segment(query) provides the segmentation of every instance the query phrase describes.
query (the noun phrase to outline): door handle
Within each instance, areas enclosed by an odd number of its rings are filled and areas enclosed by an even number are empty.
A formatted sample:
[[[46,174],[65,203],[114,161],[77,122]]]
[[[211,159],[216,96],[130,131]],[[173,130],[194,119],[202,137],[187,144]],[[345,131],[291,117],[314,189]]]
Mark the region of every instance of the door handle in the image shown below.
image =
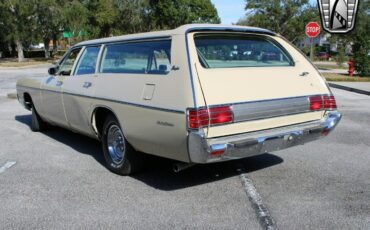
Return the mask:
[[[63,83],[62,81],[58,81],[57,80],[56,85],[58,87],[64,84]]]
[[[87,88],[86,89],[92,86],[92,83],[90,82],[84,82],[83,87],[83,88]]]

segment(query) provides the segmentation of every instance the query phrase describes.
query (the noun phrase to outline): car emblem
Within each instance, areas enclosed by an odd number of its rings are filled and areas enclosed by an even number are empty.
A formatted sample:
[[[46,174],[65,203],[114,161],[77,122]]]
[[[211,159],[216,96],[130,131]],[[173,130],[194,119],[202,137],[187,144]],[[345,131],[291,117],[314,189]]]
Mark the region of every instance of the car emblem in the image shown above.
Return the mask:
[[[324,30],[331,33],[347,33],[354,29],[357,10],[359,0],[318,0],[321,18]]]

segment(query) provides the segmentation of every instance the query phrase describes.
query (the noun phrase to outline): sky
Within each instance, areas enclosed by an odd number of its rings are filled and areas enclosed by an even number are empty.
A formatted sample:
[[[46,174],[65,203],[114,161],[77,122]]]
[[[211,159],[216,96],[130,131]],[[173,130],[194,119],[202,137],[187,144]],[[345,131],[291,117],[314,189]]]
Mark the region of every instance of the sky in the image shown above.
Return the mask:
[[[226,24],[231,25],[229,24],[236,23],[240,18],[244,17],[245,13],[245,7],[246,1],[244,0],[211,0],[211,1],[215,6],[218,12],[219,17],[221,18],[222,24]],[[311,4],[316,4],[317,0],[310,0]]]

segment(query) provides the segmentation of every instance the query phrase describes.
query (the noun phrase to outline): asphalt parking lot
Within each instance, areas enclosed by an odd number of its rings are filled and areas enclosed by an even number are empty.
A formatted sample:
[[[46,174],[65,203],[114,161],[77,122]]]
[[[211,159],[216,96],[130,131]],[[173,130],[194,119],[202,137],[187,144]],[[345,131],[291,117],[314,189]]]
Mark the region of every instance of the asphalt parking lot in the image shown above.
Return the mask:
[[[197,166],[176,174],[171,171],[171,161],[154,157],[148,157],[146,171],[133,176],[124,177],[113,174],[105,168],[99,142],[77,134],[58,128],[42,133],[32,133],[29,128],[31,120],[30,112],[22,108],[15,99],[6,99],[5,94],[14,90],[16,79],[30,74],[37,75],[46,71],[45,67],[18,70],[0,69],[0,229],[216,229],[266,229],[270,228],[289,229],[370,229],[370,97],[333,88],[340,110],[344,116],[341,122],[334,132],[326,138],[306,145],[236,161],[209,165]]]

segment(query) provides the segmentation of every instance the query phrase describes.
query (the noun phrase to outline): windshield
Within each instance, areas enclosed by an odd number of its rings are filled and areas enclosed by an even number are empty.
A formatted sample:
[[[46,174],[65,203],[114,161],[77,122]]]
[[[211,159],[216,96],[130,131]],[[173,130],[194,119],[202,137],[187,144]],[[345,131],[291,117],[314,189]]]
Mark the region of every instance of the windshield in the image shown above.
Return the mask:
[[[204,68],[223,68],[242,67],[287,66],[292,66],[293,62],[285,50],[275,41],[265,36],[240,34],[198,34],[194,37],[200,63],[201,63]]]

